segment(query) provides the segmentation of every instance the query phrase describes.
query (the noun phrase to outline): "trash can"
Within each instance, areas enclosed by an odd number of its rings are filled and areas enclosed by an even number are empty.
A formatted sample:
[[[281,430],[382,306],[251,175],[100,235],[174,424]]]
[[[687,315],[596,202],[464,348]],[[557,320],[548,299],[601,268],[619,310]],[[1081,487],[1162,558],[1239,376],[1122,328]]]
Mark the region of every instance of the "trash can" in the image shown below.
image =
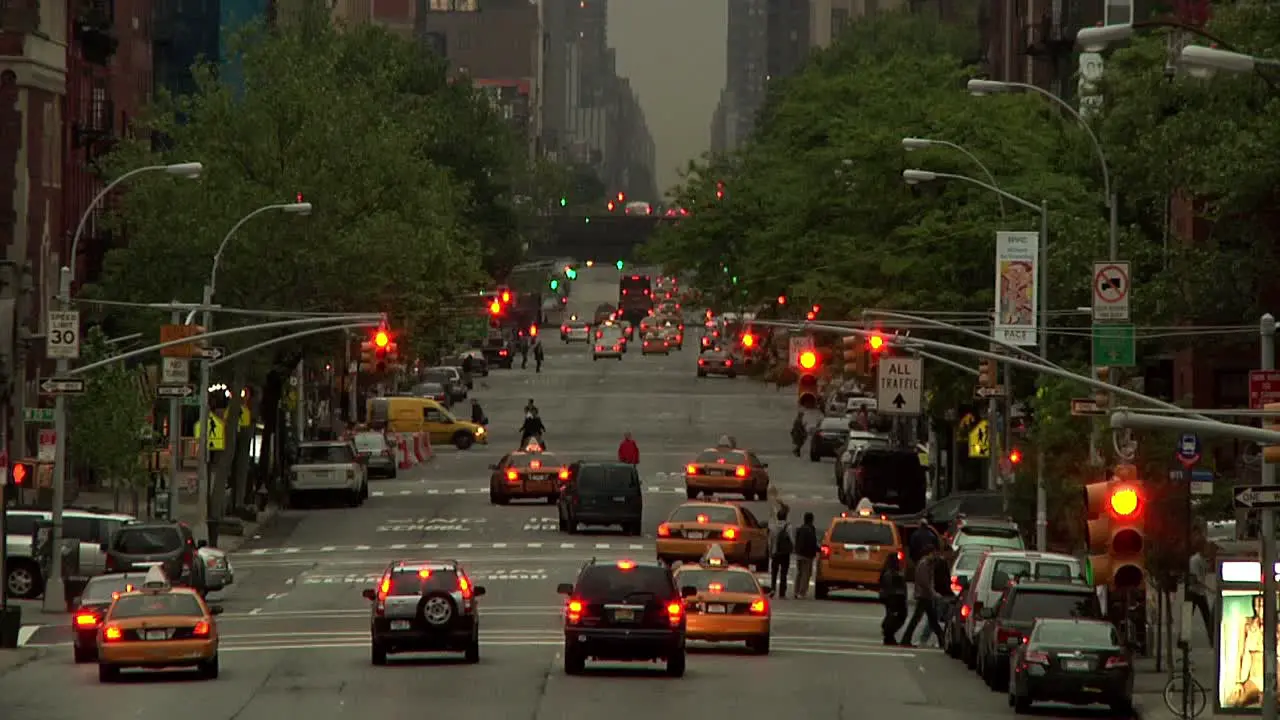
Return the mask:
[[[16,605],[10,605],[0,609],[0,649],[12,649],[18,647],[19,634],[21,626],[21,607]]]

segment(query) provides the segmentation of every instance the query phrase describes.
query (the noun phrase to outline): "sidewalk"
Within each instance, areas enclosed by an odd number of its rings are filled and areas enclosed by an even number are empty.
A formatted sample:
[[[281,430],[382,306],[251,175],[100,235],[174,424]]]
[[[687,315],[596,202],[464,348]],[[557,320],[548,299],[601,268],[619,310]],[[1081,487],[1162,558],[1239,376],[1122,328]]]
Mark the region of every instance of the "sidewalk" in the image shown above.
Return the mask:
[[[1169,720],[1180,717],[1167,707],[1164,697],[1164,688],[1169,678],[1179,670],[1180,651],[1174,646],[1174,664],[1162,663],[1160,672],[1156,672],[1156,661],[1154,657],[1138,659],[1135,664],[1134,698],[1135,714],[1144,720]],[[1213,707],[1217,694],[1216,685],[1216,656],[1199,615],[1193,617],[1190,658],[1193,676],[1206,693],[1204,711],[1195,720],[1208,720],[1214,717]],[[1174,698],[1175,706],[1180,709],[1181,698]]]

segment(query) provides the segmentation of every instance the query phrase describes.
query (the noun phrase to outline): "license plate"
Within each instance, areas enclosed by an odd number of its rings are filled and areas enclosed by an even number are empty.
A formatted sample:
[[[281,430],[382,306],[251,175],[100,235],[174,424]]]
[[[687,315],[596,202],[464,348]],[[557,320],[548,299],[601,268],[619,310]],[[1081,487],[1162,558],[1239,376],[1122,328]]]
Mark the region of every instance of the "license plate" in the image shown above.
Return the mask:
[[[627,501],[625,496],[615,496],[611,499],[615,502],[623,503]]]
[[[631,610],[623,609],[623,610],[614,610],[614,619],[618,621],[625,621],[629,622],[635,620],[635,613]]]
[[[390,629],[394,631],[401,630],[408,630],[410,627],[410,622],[406,620],[393,620],[390,624]]]
[[[168,630],[147,630],[142,632],[142,639],[148,641],[162,641],[168,639]]]
[[[538,475],[533,475],[530,479],[537,482],[544,482],[548,481],[551,477],[550,475],[542,474]]]
[[[707,535],[706,532],[698,531],[690,531],[686,533],[686,537],[690,539],[705,539]]]
[[[1090,667],[1088,662],[1083,660],[1067,660],[1063,662],[1064,669],[1074,671],[1088,671]]]
[[[728,476],[730,475],[730,471],[724,470],[718,470],[713,473],[714,474],[720,476]]]
[[[709,613],[720,614],[726,613],[726,606],[721,604],[709,604],[707,610]]]

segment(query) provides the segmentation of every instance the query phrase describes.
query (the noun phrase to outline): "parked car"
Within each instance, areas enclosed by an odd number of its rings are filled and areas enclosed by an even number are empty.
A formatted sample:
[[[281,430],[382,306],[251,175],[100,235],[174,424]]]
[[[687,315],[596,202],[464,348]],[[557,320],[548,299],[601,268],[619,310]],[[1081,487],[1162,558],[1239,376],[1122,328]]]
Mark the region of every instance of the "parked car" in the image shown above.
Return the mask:
[[[291,505],[296,505],[307,495],[324,493],[340,495],[350,507],[360,506],[369,495],[365,467],[351,441],[312,441],[300,443],[297,458],[290,468],[288,478],[288,490]]]
[[[117,529],[136,520],[130,515],[91,508],[72,507],[65,508],[63,515],[63,537],[79,540],[79,571],[76,577],[68,578],[65,587],[68,606],[73,601],[89,578],[104,572],[106,567],[106,556],[102,546]],[[25,599],[37,598],[43,594],[46,581],[38,559],[33,556],[32,543],[37,524],[51,520],[50,510],[27,508],[10,508],[6,513],[6,557],[4,585],[11,597]]]
[[[395,479],[398,473],[398,466],[393,449],[384,433],[375,431],[355,433],[352,439],[358,455],[364,462],[368,475]]]

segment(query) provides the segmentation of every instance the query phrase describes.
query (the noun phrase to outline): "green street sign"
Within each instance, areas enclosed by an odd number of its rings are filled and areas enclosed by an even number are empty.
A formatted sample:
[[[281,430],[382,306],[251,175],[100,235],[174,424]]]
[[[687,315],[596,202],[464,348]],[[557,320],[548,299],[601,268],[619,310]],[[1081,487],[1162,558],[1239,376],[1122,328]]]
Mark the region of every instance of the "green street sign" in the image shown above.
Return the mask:
[[[25,422],[32,423],[53,423],[55,420],[55,414],[53,409],[49,408],[24,408],[23,417]]]
[[[1132,367],[1136,365],[1135,337],[1135,326],[1131,325],[1092,325],[1092,364],[1096,367]]]
[[[190,407],[197,407],[200,405],[200,401],[198,397],[186,397],[181,399],[180,405]]]

